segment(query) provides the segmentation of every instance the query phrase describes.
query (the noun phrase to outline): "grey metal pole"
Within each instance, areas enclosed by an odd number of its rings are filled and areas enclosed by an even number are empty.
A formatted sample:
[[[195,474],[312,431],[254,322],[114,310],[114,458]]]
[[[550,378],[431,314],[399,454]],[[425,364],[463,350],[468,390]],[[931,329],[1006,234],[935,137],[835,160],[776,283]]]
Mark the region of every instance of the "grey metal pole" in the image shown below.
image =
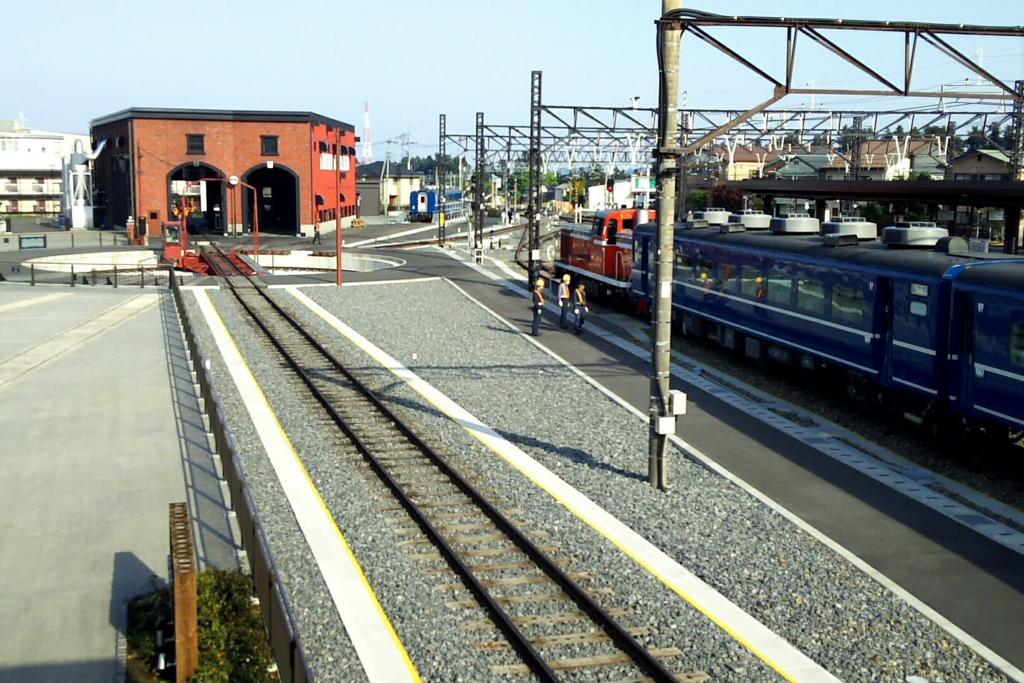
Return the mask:
[[[446,216],[446,208],[447,179],[444,165],[446,154],[446,114],[439,114],[439,148],[437,161],[438,195],[437,199],[438,211],[438,240],[441,247],[445,246],[447,214]]]
[[[528,253],[529,287],[535,286],[540,274],[540,219],[541,151],[542,87],[542,71],[536,70],[531,72],[531,100],[529,166],[529,190],[527,214],[528,228]]]
[[[675,149],[678,145],[679,66],[681,31],[658,23],[657,42],[660,76],[659,83],[658,196],[658,247],[656,255],[656,285],[654,295],[654,333],[649,414],[649,453],[648,466],[650,483],[663,491],[669,486],[666,453],[669,434],[675,433],[675,421],[669,410],[669,396],[671,372],[671,321],[673,256],[678,160]],[[662,0],[662,18],[673,10],[682,9],[683,0]]]
[[[474,200],[473,251],[474,260],[478,264],[482,262],[483,236],[485,180],[484,176],[486,171],[485,163],[486,149],[486,144],[484,136],[484,113],[479,111],[476,115],[476,190]]]

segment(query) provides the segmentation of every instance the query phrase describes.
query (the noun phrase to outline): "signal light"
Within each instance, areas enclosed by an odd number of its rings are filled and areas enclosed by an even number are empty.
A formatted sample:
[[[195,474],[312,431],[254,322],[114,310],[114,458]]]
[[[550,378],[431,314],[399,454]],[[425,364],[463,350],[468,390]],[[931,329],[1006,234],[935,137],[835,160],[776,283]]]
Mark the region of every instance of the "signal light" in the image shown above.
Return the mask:
[[[606,181],[606,188],[607,192],[611,193],[615,192],[614,191],[615,182],[614,179],[610,179]]]

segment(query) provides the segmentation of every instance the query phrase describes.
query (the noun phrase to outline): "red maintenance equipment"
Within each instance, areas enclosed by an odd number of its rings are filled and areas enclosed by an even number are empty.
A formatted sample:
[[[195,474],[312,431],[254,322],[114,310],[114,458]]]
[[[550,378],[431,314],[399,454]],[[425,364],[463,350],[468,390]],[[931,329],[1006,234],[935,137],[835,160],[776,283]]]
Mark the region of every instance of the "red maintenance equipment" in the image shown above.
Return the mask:
[[[196,250],[191,248],[187,226],[187,213],[185,220],[181,222],[166,222],[162,224],[163,250],[164,260],[171,263],[178,269],[188,270],[201,275],[218,274],[221,270],[218,265],[210,262],[210,252]],[[252,274],[254,270],[238,251],[232,251],[215,258],[227,258],[243,274]]]
[[[594,291],[605,298],[626,303],[630,298],[630,282],[633,261],[632,238],[639,217],[645,221],[656,220],[656,211],[632,208],[601,211],[596,214],[590,225],[569,225],[561,227],[560,242],[560,258],[555,263],[556,276],[560,278],[565,273],[571,274],[574,280],[581,281],[594,286]],[[646,219],[639,214],[646,213]]]

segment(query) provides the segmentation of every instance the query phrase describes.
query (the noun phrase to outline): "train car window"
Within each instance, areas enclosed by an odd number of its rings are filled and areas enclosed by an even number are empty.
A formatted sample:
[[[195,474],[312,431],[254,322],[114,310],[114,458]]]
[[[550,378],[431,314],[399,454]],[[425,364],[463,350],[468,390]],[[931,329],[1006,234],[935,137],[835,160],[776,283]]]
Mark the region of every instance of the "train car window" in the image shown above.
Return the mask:
[[[603,230],[603,219],[599,218],[595,218],[592,225],[592,236],[597,237],[601,237]]]
[[[832,288],[831,297],[831,313],[834,320],[859,325],[863,322],[864,304],[864,294],[862,289],[835,284]]]
[[[797,308],[803,311],[817,315],[823,315],[825,310],[825,296],[823,283],[817,280],[806,278],[799,278],[797,281]]]
[[[1013,323],[1011,330],[1009,352],[1010,362],[1014,365],[1020,367],[1024,367],[1024,324],[1020,323]]]
[[[910,292],[912,296],[916,296],[927,297],[929,292],[929,286],[926,284],[912,283],[910,287]]]
[[[768,287],[767,292],[767,299],[769,303],[786,306],[790,306],[792,301],[793,282],[791,277],[781,269],[775,268],[771,268],[768,275],[767,282]]]
[[[614,219],[608,220],[608,237],[607,241],[610,245],[616,243],[617,234],[618,230],[618,221]]]
[[[686,282],[693,279],[693,259],[689,256],[691,255],[676,251],[676,280],[682,282]]]
[[[740,271],[739,282],[740,295],[760,301],[765,300],[766,292],[765,280],[759,268],[749,266],[742,266]]]
[[[631,218],[623,219],[622,225],[622,229],[626,231],[632,231],[635,226],[635,220]]]
[[[694,278],[697,283],[705,288],[705,290],[710,290],[715,281],[715,262],[705,258],[700,258],[696,264]]]
[[[718,278],[715,284],[717,290],[725,292],[734,292],[737,290],[739,283],[737,266],[730,263],[718,263]]]
[[[909,306],[909,312],[913,315],[917,316],[922,317],[926,316],[928,308],[926,303],[918,301],[912,301]]]

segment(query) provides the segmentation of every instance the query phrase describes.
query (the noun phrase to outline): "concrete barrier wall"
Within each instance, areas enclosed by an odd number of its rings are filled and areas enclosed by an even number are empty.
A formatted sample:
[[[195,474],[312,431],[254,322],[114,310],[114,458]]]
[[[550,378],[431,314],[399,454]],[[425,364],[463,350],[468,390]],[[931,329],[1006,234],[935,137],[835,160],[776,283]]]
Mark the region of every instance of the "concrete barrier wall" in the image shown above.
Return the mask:
[[[109,246],[124,246],[128,244],[127,234],[119,231],[95,230],[87,231],[56,231],[34,232],[0,233],[0,252],[21,250],[19,237],[34,237],[45,236],[47,249],[91,248]]]

